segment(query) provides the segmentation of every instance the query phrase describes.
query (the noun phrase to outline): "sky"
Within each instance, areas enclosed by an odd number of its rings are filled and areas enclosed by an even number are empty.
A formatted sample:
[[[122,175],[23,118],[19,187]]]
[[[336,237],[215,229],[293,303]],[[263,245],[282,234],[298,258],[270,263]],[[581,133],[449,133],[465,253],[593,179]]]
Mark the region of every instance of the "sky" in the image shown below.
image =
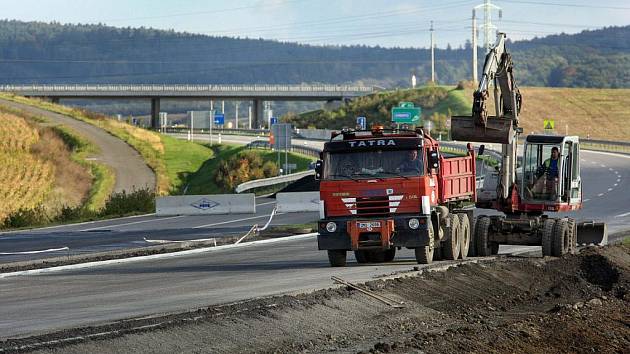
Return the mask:
[[[219,36],[261,38],[317,45],[364,45],[388,47],[430,47],[430,21],[434,21],[435,44],[442,49],[448,45],[458,47],[471,37],[471,19],[473,7],[488,0],[254,0],[107,0],[25,0],[15,1],[3,0],[0,18],[34,21],[69,23],[99,23],[119,27],[147,27]],[[576,33],[586,29],[594,29],[610,26],[630,25],[630,0],[491,0],[492,4],[501,7],[502,19],[496,10],[491,12],[492,23],[514,40],[526,39],[560,33]],[[484,11],[480,9],[476,11],[479,24],[483,23]],[[481,33],[478,41],[484,42]]]

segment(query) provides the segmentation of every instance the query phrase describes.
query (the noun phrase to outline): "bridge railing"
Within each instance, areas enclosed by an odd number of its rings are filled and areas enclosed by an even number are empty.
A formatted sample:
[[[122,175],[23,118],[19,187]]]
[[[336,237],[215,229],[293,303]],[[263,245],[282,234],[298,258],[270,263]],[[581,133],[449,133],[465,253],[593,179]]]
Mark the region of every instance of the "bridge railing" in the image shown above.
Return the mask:
[[[159,92],[196,92],[205,91],[228,92],[333,92],[337,93],[342,92],[351,92],[370,93],[378,90],[378,88],[368,86],[346,85],[262,85],[235,85],[213,84],[203,85],[175,84],[140,84],[136,85],[128,84],[62,84],[40,85],[35,84],[23,85],[10,85],[0,85],[0,91],[11,92],[142,92],[146,91]]]

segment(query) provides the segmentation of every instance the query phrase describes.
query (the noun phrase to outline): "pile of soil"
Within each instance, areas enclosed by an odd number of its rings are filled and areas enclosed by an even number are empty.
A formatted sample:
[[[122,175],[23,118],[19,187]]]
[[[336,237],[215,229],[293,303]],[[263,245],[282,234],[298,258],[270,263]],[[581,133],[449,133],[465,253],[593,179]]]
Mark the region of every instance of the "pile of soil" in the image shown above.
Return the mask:
[[[611,246],[585,249],[580,254],[557,258],[506,258],[485,262],[463,264],[442,272],[426,272],[385,280],[375,280],[361,286],[404,303],[404,308],[394,308],[345,286],[306,294],[268,298],[202,309],[187,313],[126,321],[105,326],[76,329],[43,336],[1,343],[0,349],[35,343],[34,349],[44,341],[63,339],[79,335],[83,337],[61,343],[49,343],[39,347],[40,352],[84,353],[89,352],[243,352],[280,353],[336,351],[362,353],[391,352],[395,353],[504,352],[548,353],[553,352],[593,352],[626,353],[630,347],[630,246]]]

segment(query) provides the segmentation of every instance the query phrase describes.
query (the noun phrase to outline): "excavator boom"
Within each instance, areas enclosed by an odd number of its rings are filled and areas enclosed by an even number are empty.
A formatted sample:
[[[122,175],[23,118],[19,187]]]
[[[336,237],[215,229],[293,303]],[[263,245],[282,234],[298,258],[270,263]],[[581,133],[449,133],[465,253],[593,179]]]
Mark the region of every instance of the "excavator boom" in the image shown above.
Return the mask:
[[[518,126],[518,115],[520,111],[521,95],[515,83],[512,71],[513,65],[511,56],[507,51],[505,45],[505,34],[501,33],[495,45],[486,56],[482,76],[477,89],[473,95],[472,116],[452,116],[451,121],[451,135],[454,140],[495,143],[509,144],[514,140],[515,130]],[[494,87],[495,116],[488,115],[488,102],[490,98],[490,86]]]

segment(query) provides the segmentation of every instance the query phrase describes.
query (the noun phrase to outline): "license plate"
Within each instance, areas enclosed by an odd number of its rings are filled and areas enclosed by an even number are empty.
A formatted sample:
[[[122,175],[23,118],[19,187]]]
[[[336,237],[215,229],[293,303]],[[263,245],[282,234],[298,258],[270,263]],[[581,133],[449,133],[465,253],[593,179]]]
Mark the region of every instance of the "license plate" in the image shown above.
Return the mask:
[[[359,224],[359,228],[364,229],[380,228],[381,226],[381,222],[377,221],[375,222],[360,222]]]

